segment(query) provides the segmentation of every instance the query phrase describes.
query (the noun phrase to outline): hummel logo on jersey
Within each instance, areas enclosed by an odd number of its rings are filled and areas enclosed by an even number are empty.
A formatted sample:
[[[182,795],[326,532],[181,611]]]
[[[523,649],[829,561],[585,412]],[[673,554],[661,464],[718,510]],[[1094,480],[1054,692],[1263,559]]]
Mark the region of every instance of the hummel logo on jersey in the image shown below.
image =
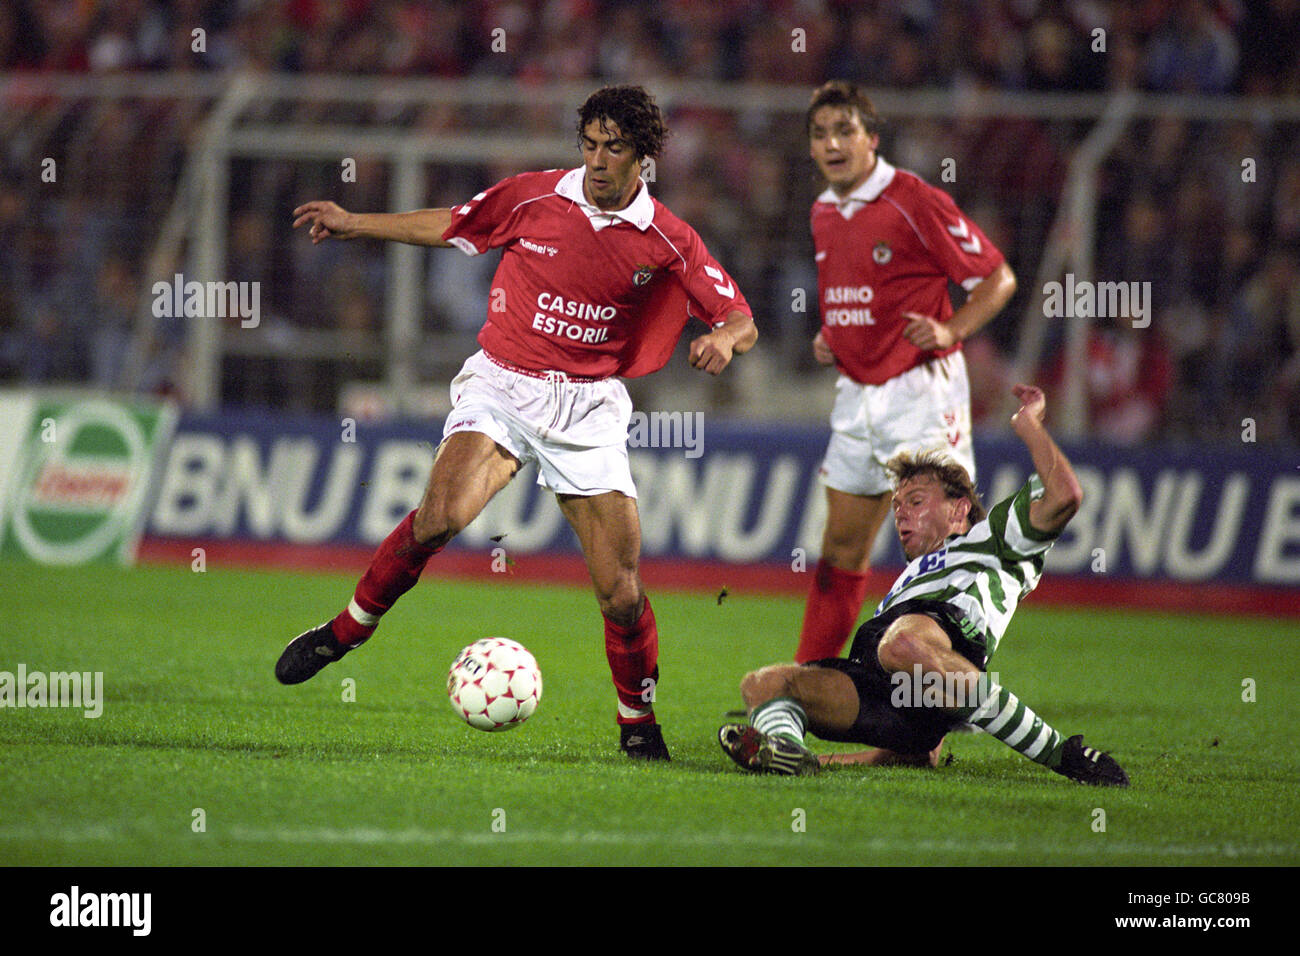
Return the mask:
[[[557,247],[532,242],[526,239],[519,240],[521,246],[530,251],[540,254],[544,254],[550,257],[554,257],[558,252]]]
[[[710,277],[716,280],[714,288],[719,294],[725,298],[732,298],[735,294],[735,290],[734,285],[726,281],[725,275],[718,269],[711,266],[705,265],[704,270]]]
[[[950,234],[959,239],[966,239],[967,241],[959,243],[959,247],[964,251],[972,255],[979,255],[982,249],[982,245],[978,237],[971,234],[968,225],[964,219],[958,219],[957,225],[947,227]]]

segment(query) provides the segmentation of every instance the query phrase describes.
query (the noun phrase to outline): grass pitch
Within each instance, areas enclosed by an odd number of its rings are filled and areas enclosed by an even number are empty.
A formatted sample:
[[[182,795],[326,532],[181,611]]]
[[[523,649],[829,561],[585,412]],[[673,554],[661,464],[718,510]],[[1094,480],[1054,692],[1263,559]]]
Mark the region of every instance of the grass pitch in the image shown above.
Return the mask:
[[[1055,727],[1114,753],[1134,780],[1129,791],[1074,786],[982,734],[949,736],[951,763],[937,770],[834,768],[812,779],[746,776],[721,753],[714,732],[739,702],[737,682],[752,667],[790,658],[803,607],[795,598],[653,592],[662,641],[658,714],[674,758],[670,765],[634,764],[619,754],[598,612],[588,588],[526,585],[509,576],[476,584],[426,578],[396,606],[370,644],[297,688],[277,685],[272,666],[287,639],[338,611],[356,576],[156,567],[59,570],[0,564],[0,672],[103,671],[103,714],[93,719],[74,709],[0,709],[0,858],[11,865],[895,865],[1070,866],[1293,865],[1298,862],[1295,727],[1300,718],[1294,622],[1092,610],[1075,612],[1027,607],[1018,613],[990,669]],[[537,655],[546,682],[541,707],[528,724],[507,733],[485,734],[465,726],[446,704],[445,671],[461,646],[495,633],[520,640]]]

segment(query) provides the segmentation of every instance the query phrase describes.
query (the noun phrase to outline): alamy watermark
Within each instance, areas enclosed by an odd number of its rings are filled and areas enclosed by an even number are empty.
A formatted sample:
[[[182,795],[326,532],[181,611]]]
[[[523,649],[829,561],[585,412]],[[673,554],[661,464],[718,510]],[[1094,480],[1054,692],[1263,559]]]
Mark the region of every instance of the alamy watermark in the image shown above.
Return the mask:
[[[1049,318],[1080,317],[1130,318],[1135,329],[1145,329],[1151,324],[1151,282],[1095,282],[1087,280],[1076,281],[1074,273],[1066,273],[1064,283],[1054,281],[1044,284],[1044,315]]]
[[[103,672],[52,672],[28,671],[25,664],[19,663],[16,672],[0,671],[0,708],[83,708],[85,718],[99,718],[103,711]]]
[[[79,886],[73,885],[67,893],[56,893],[51,898],[50,926],[59,928],[104,927],[130,928],[134,936],[148,936],[151,931],[151,892],[100,893],[82,892]]]
[[[704,431],[704,412],[649,412],[633,411],[629,420],[628,443],[629,448],[684,448],[684,456],[689,459],[700,458],[703,453]]]
[[[154,298],[152,308],[153,315],[158,318],[238,318],[242,328],[256,328],[260,322],[260,282],[210,281],[185,280],[182,274],[176,273],[170,283],[165,281],[155,282],[151,288]]]
[[[891,688],[890,703],[897,708],[941,708],[948,709],[983,706],[988,699],[989,689],[998,685],[1000,681],[998,672],[989,672],[985,681],[982,674],[926,672],[919,663],[913,665],[912,672],[897,671],[890,674]]]

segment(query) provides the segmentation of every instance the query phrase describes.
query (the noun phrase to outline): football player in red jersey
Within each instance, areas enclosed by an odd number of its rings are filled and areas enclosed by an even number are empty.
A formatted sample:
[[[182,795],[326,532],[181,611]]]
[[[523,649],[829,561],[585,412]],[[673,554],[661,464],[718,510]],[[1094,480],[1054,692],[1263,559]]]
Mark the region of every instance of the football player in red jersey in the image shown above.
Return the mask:
[[[822,326],[812,343],[815,359],[840,371],[831,418],[832,435],[821,471],[826,488],[828,512],[821,553],[806,605],[796,662],[838,656],[854,626],[864,600],[871,547],[890,508],[890,480],[885,465],[898,452],[930,448],[943,449],[974,475],[968,379],[960,345],[1002,309],[1014,293],[1017,281],[1002,255],[947,194],[906,171],[897,169],[879,155],[879,119],[869,99],[848,82],[830,81],[815,91],[806,117],[811,156],[830,187],[815,201],[810,218],[816,253]],[[948,294],[949,280],[968,290],[966,302],[954,312]]]
[[[575,169],[526,173],[506,179],[458,207],[393,214],[353,214],[330,202],[310,202],[295,210],[295,227],[309,224],[312,242],[365,237],[458,249],[472,255],[503,247],[477,352],[451,384],[453,405],[421,504],[381,544],[347,607],[335,619],[292,640],[276,665],[277,678],[285,684],[300,683],[371,636],[383,613],[415,583],[428,560],[474,519],[526,462],[537,461],[540,484],[551,489],[579,539],[604,620],[605,646],[617,695],[622,750],[633,758],[670,759],[652,705],[657,669],[658,633],[639,575],[640,525],[626,447],[631,403],[621,379],[650,373],[665,365],[691,314],[711,328],[691,341],[688,361],[696,368],[716,376],[758,336],[747,302],[692,229],[650,196],[639,175],[643,159],[658,156],[666,133],[659,109],[643,88],[606,87],[592,94],[579,111],[578,134],[583,165]]]

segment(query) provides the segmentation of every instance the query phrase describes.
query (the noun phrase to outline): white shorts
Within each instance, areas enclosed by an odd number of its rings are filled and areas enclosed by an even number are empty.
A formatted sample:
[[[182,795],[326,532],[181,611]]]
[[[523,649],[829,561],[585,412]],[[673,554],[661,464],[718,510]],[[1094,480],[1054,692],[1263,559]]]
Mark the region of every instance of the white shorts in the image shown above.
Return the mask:
[[[635,499],[636,495],[627,454],[628,427],[633,406],[621,379],[571,380],[563,372],[527,372],[505,366],[481,350],[468,358],[449,388],[453,407],[446,420],[442,440],[458,432],[471,431],[486,434],[523,464],[536,461],[539,468],[538,483],[556,493],[589,496],[615,490]]]
[[[838,379],[831,419],[832,436],[819,474],[829,488],[857,495],[875,495],[892,491],[892,480],[884,465],[895,455],[904,451],[940,450],[966,468],[974,481],[975,471],[972,441],[968,374],[961,351],[929,361],[879,385],[862,385],[843,375]]]

